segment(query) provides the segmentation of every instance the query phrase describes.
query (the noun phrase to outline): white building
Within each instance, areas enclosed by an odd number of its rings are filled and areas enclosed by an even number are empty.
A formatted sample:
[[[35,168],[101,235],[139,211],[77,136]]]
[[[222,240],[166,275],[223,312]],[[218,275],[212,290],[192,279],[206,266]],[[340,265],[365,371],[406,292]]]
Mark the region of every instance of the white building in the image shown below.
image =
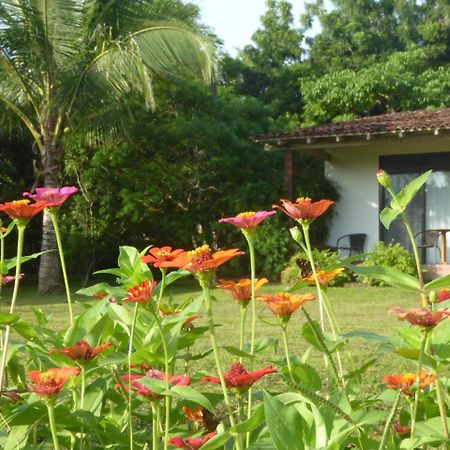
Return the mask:
[[[281,150],[285,152],[285,165],[289,196],[293,199],[294,151],[302,151],[324,159],[326,174],[338,186],[341,200],[335,205],[335,215],[331,226],[328,245],[335,245],[339,236],[355,233],[366,233],[365,250],[369,250],[373,244],[380,240],[387,242],[398,241],[408,248],[408,241],[403,228],[398,220],[393,223],[390,230],[385,230],[379,221],[379,213],[390,201],[376,180],[376,171],[381,168],[386,170],[391,176],[396,190],[400,189],[421,173],[430,169],[434,171],[428,182],[407,209],[415,233],[426,230],[439,230],[448,229],[447,250],[450,256],[450,108],[441,110],[410,111],[363,118],[335,124],[328,124],[292,131],[273,133],[254,137],[253,141],[265,143],[267,150]],[[428,251],[427,262],[434,262],[432,253]],[[441,248],[443,239],[442,232],[438,241]]]

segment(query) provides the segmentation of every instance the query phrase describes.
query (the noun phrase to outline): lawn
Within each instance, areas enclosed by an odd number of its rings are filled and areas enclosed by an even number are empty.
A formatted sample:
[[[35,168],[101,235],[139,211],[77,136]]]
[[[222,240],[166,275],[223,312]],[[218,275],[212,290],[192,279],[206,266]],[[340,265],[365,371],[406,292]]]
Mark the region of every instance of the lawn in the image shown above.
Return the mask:
[[[341,288],[330,288],[328,294],[330,300],[333,305],[340,325],[344,333],[359,330],[363,330],[392,336],[396,327],[402,326],[395,317],[387,313],[391,306],[417,306],[418,300],[408,291],[391,288],[378,288],[355,285],[355,287]],[[17,310],[25,320],[34,321],[34,316],[31,307],[41,308],[50,318],[49,326],[56,330],[62,330],[68,326],[65,298],[63,295],[51,295],[39,296],[33,287],[25,287],[20,291]],[[218,326],[217,331],[219,342],[226,345],[238,346],[239,336],[239,307],[221,290],[216,289],[213,294],[217,300],[214,304],[215,320]],[[414,365],[388,352],[380,354],[380,360],[367,371],[364,380],[367,389],[373,392],[378,391],[385,373],[394,373],[404,370],[414,370]],[[351,362],[347,351],[342,356],[346,367],[354,369],[375,356],[378,346],[361,339],[352,339],[348,347],[351,351]],[[267,361],[275,361],[283,357],[280,331],[277,325],[272,327],[265,321],[257,320],[257,336],[272,336],[280,341],[277,349],[268,349],[259,364],[267,364]],[[291,351],[300,357],[308,347],[301,335],[301,328],[305,320],[304,316],[299,309],[292,317],[289,327]],[[187,283],[169,288],[168,293],[173,296],[175,302],[179,303],[190,297],[196,296],[200,293],[194,284]],[[313,351],[308,362],[322,373],[323,363],[322,356],[317,352]],[[211,357],[197,362],[194,370],[213,370]],[[257,309],[259,317],[272,320],[272,316],[266,309],[265,305],[258,303]],[[192,351],[196,352],[209,349],[209,340],[205,337]],[[314,318],[318,317],[317,303],[310,302],[306,307]],[[260,291],[265,293],[283,290],[283,285],[274,284]],[[223,356],[226,365],[237,358],[223,350]],[[5,289],[3,293],[3,303],[10,297],[11,289]],[[86,298],[74,295],[74,300],[86,300]],[[80,305],[75,304],[75,312],[81,311]],[[201,325],[201,318],[197,323]]]

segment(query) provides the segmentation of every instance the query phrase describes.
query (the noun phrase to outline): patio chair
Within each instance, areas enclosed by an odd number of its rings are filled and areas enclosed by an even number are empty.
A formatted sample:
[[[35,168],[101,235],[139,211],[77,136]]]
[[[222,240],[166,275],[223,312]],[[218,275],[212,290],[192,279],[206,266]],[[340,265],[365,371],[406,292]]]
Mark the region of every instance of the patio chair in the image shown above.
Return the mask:
[[[438,244],[439,239],[441,232],[437,230],[424,230],[414,235],[418,248],[422,250],[422,259],[425,264],[426,262],[426,250],[434,248],[435,258],[435,262],[439,262],[441,258],[441,250]],[[436,257],[439,253],[439,259]]]
[[[361,233],[357,233],[355,234],[347,234],[342,236],[337,239],[336,246],[336,250],[340,251],[343,250],[348,251],[348,256],[352,256],[352,254],[360,254],[364,252],[364,247],[365,241],[367,237],[367,234]]]

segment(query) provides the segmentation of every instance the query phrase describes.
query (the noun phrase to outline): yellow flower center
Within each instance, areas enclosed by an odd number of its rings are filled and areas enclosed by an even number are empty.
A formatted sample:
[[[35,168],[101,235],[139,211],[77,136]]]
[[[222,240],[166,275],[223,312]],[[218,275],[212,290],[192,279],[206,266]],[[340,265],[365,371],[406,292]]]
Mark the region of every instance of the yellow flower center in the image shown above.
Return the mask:
[[[417,374],[411,373],[405,373],[403,376],[403,380],[404,382],[415,381],[417,378]]]
[[[39,376],[41,382],[46,383],[51,381],[54,377],[52,373],[48,371],[46,372],[42,372]]]
[[[298,199],[297,197],[296,203],[310,203],[312,202],[311,198],[307,197],[299,197]]]
[[[240,218],[248,218],[252,217],[257,213],[253,211],[249,211],[247,212],[243,212],[238,214],[237,217]]]
[[[170,256],[171,253],[166,251],[158,251],[157,254],[157,256],[161,258]]]
[[[290,300],[291,294],[286,292],[280,292],[276,294],[276,297],[280,299],[281,300]]]
[[[18,206],[19,205],[28,205],[30,202],[30,200],[26,199],[22,199],[24,200],[16,200],[12,201],[13,204]]]
[[[209,245],[204,245],[200,247],[199,247],[192,251],[188,252],[188,257],[190,257],[192,262],[199,263],[212,259],[211,249],[210,249]]]

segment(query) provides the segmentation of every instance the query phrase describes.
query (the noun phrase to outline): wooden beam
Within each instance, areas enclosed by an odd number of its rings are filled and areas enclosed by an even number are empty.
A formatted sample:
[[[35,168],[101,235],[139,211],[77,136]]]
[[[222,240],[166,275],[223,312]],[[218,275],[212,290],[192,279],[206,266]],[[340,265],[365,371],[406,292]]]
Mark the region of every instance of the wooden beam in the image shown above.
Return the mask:
[[[295,199],[294,198],[295,166],[295,154],[293,149],[286,149],[284,153],[285,171],[285,176],[287,188],[287,198],[291,200]]]

